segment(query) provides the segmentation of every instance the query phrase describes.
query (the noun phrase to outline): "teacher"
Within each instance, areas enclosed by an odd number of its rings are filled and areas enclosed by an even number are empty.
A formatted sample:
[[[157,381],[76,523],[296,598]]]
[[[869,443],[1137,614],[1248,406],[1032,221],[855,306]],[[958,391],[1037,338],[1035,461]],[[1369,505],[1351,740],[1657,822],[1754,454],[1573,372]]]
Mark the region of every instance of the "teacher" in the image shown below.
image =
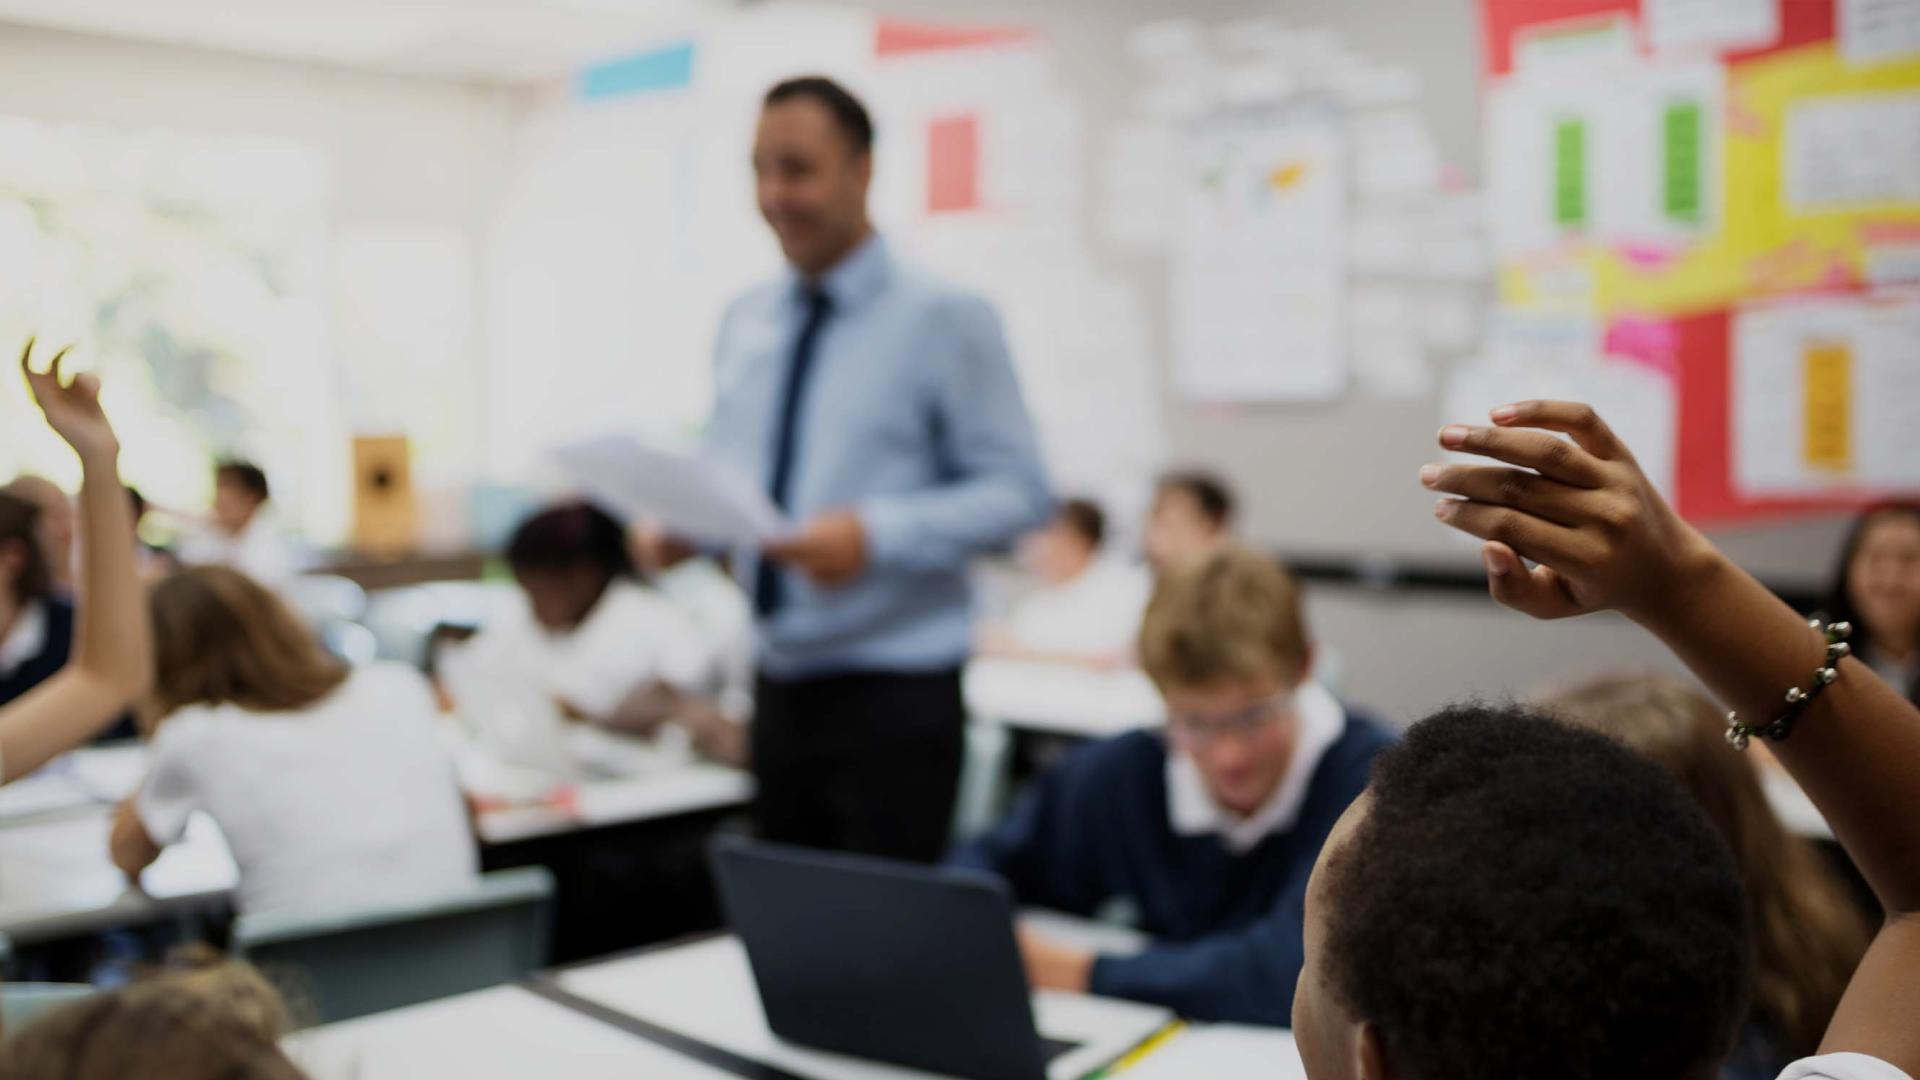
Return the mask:
[[[866,202],[873,171],[873,126],[864,105],[830,79],[801,78],[776,85],[765,97],[752,152],[759,206],[790,267],[785,273],[737,298],[728,308],[718,337],[715,403],[708,452],[760,480],[797,529],[740,566],[756,609],[758,670],[752,744],[761,834],[771,840],[925,861],[937,859],[946,845],[963,756],[964,722],[960,672],[969,644],[968,560],[1046,521],[1051,508],[1043,469],[997,315],[985,300],[900,262],[870,224]]]

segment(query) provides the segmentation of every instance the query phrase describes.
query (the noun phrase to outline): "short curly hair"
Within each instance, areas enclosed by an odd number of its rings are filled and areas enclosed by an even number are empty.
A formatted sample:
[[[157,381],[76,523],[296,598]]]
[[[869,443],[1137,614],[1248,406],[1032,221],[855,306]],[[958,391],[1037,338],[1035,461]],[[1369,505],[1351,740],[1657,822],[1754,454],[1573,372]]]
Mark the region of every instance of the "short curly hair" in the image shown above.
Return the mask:
[[[1752,964],[1747,909],[1732,857],[1711,822],[1670,776],[1613,740],[1517,707],[1467,703],[1423,720],[1376,760],[1366,815],[1323,866],[1327,949],[1318,975],[1350,1012],[1376,1025],[1397,1075],[1423,1080],[1473,1076],[1521,1080],[1597,1080],[1708,1077],[1730,1048],[1745,1011]]]

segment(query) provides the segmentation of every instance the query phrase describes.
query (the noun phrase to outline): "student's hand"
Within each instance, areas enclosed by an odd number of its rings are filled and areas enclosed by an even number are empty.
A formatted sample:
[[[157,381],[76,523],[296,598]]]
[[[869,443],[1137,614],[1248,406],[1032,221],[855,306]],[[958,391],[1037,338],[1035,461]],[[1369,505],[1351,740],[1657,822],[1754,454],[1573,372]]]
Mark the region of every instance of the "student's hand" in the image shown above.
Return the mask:
[[[1433,490],[1465,497],[1440,501],[1434,513],[1443,523],[1487,541],[1482,550],[1492,595],[1503,604],[1537,618],[1556,619],[1611,608],[1643,623],[1692,600],[1692,587],[1718,553],[1667,505],[1627,449],[1588,405],[1567,402],[1529,401],[1492,410],[1492,427],[1449,426],[1440,431],[1440,445],[1522,468],[1477,465],[1429,465],[1421,470],[1422,483]],[[1573,437],[1571,443],[1548,433],[1560,431]],[[1540,564],[1528,569],[1522,558]]]
[[[1089,990],[1092,968],[1096,958],[1094,952],[1059,945],[1021,927],[1017,932],[1017,939],[1031,988],[1035,990],[1046,989],[1085,994]]]
[[[763,550],[763,556],[801,571],[818,584],[830,587],[847,584],[857,578],[866,568],[868,556],[865,528],[855,512],[842,510],[830,512],[817,517],[793,537],[768,543]]]
[[[46,372],[37,374],[29,362],[35,341],[29,338],[21,354],[20,365],[32,395],[49,425],[86,461],[113,460],[119,452],[118,440],[99,403],[99,381],[91,374],[80,374],[68,379],[63,378],[62,364],[72,345],[56,352]]]
[[[131,798],[118,804],[110,834],[110,854],[114,863],[125,875],[130,884],[138,886],[141,873],[159,857],[160,849],[151,839],[138,817]]]
[[[674,722],[687,729],[693,748],[701,757],[736,767],[746,767],[750,758],[750,735],[748,725],[729,716],[713,704],[701,702],[693,704],[674,717]]]

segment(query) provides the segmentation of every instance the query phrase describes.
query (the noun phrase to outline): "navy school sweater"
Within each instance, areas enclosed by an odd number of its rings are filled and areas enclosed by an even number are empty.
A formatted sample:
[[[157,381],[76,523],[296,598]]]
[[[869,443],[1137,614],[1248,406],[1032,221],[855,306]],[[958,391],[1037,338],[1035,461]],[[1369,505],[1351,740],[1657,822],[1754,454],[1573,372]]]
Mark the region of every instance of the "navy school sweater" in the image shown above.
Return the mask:
[[[1005,878],[1019,902],[1086,916],[1114,901],[1123,901],[1139,913],[1139,927],[1157,941],[1137,957],[1102,956],[1091,971],[1093,993],[1163,1005],[1193,1020],[1287,1026],[1303,957],[1303,907],[1309,873],[1333,824],[1368,783],[1372,759],[1391,739],[1374,723],[1349,711],[1346,729],[1318,764],[1294,828],[1271,834],[1244,855],[1234,855],[1216,835],[1180,836],[1171,829],[1165,774],[1168,749],[1161,734],[1141,731],[1084,746],[1035,783],[1008,818],[984,837],[951,853],[947,864],[987,871]]]

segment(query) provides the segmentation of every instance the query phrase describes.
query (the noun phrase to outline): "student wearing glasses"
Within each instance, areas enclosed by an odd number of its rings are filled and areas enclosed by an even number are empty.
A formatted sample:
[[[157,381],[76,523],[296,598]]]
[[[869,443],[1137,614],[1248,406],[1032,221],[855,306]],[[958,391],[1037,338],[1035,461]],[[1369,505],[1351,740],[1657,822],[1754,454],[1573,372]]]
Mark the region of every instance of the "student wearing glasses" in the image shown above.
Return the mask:
[[[1162,582],[1149,607],[1140,633],[1140,661],[1168,703],[1167,733],[1137,732],[1087,746],[1040,780],[1000,827],[951,856],[949,864],[992,872],[1007,880],[1019,903],[1086,915],[1124,910],[1156,943],[1136,956],[1095,955],[1024,934],[1020,945],[1035,987],[1083,991],[1165,1005],[1192,1019],[1286,1025],[1302,960],[1303,904],[1310,869],[1334,823],[1366,786],[1373,757],[1390,741],[1381,729],[1308,680],[1311,652],[1295,583],[1272,559],[1231,546]]]

